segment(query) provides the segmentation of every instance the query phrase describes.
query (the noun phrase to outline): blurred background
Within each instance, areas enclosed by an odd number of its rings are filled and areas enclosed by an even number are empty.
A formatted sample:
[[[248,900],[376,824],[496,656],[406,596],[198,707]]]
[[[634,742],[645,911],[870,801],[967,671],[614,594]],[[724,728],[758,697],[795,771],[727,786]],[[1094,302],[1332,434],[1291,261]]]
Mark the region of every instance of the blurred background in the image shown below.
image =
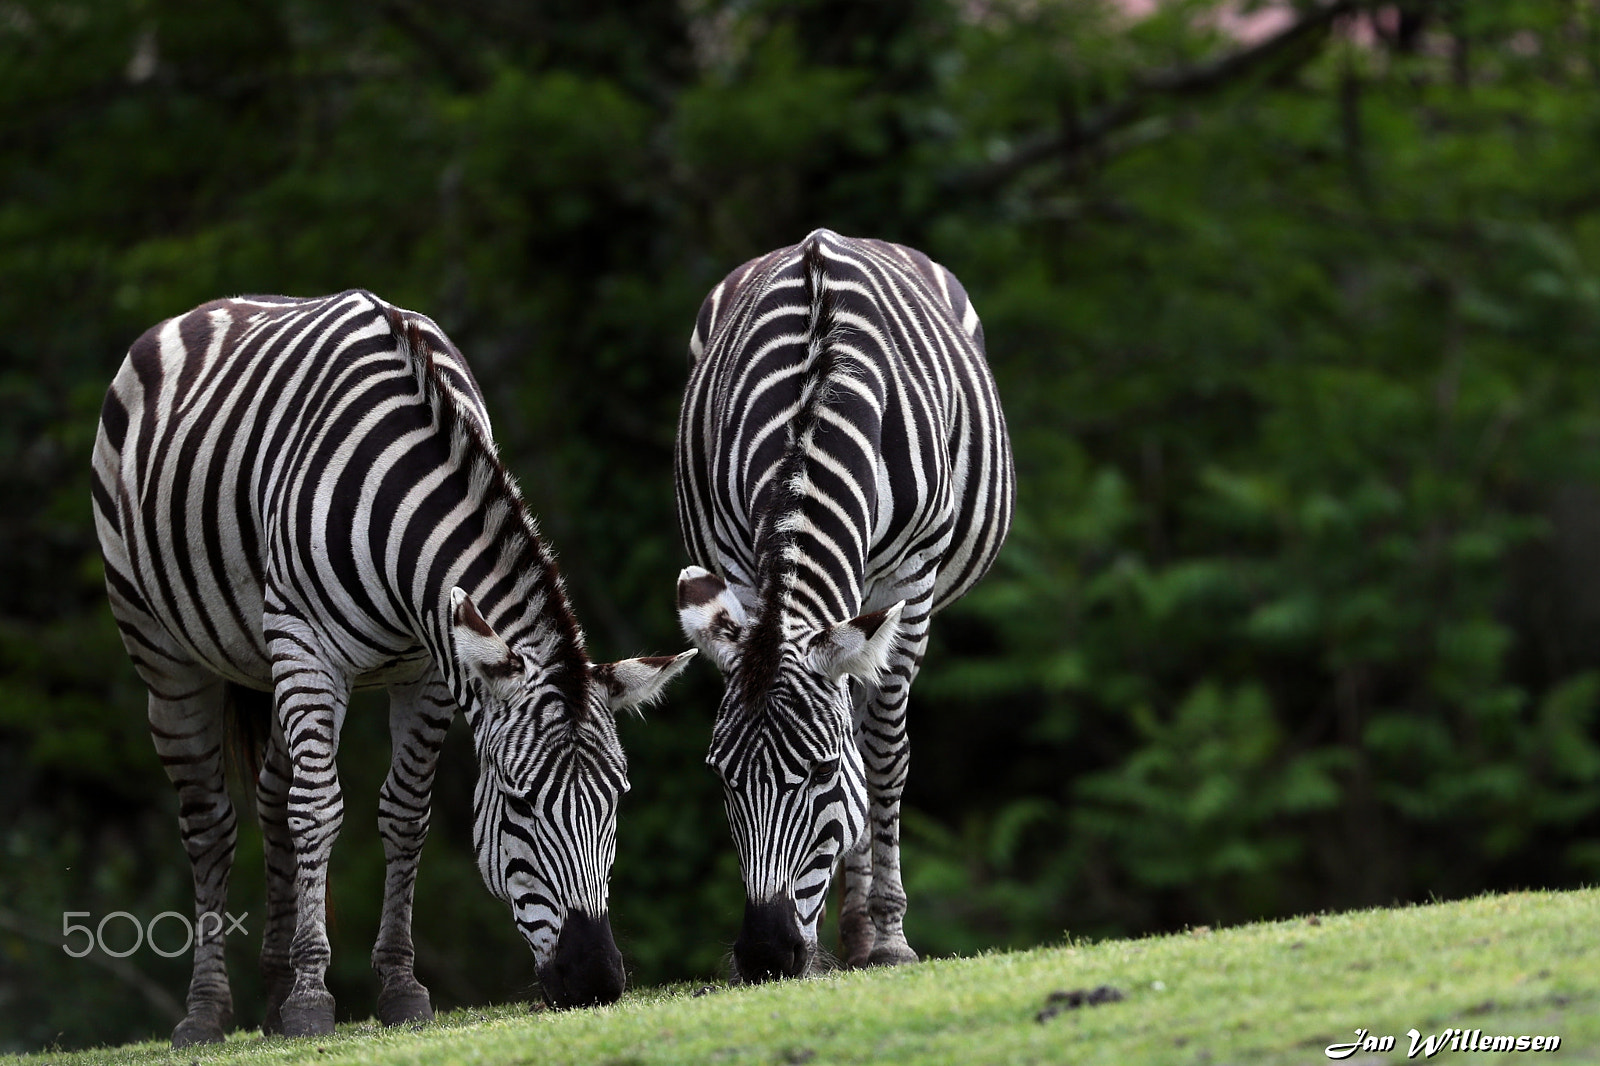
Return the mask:
[[[961,277],[984,318],[1021,481],[1015,531],[989,579],[940,619],[913,702],[904,849],[911,943],[931,955],[1600,879],[1600,6],[1592,0],[1143,0],[450,0],[6,0],[0,3],[0,1051],[167,1035],[187,987],[188,957],[64,955],[61,914],[191,912],[173,797],[144,731],[143,695],[105,606],[86,477],[99,403],[125,348],[145,327],[218,295],[367,289],[436,318],[476,368],[505,454],[561,559],[596,659],[679,650],[672,595],[679,566],[670,451],[698,301],[731,267],[820,226],[917,245]],[[702,762],[720,682],[698,665],[657,710],[621,726],[633,767],[612,888],[614,924],[636,985],[717,976],[743,901],[718,790]],[[469,843],[472,758],[459,721],[446,756],[416,902],[419,973],[441,1008],[529,997],[532,956],[474,871]],[[334,866],[333,986],[342,1019],[368,1017],[377,992],[367,964],[382,886],[374,799],[389,752],[380,696],[352,708],[341,753],[348,811]],[[243,830],[230,911],[249,914],[229,941],[239,1024],[259,1025],[260,842]]]

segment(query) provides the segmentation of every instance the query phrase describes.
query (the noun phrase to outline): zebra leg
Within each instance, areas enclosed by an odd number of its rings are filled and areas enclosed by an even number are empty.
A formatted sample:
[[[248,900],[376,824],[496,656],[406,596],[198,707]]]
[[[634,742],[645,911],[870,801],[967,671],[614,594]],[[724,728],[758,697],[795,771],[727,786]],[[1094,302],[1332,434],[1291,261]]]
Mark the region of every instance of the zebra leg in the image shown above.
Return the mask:
[[[332,847],[342,824],[344,806],[335,763],[339,729],[348,703],[350,684],[323,666],[315,654],[309,627],[285,614],[268,614],[266,623],[279,718],[291,771],[286,808],[286,822],[295,853],[296,926],[290,945],[291,987],[279,1010],[285,1036],[329,1035],[334,1028],[334,1000],[324,981],[331,952],[326,927],[328,868]]]
[[[871,834],[868,830],[855,845],[846,850],[842,861],[843,887],[839,934],[841,961],[848,968],[860,968],[866,966],[876,941],[876,934],[870,915],[869,905],[872,880]],[[872,688],[859,682],[852,682],[854,739],[859,749],[865,751],[862,730],[874,692]]]
[[[275,720],[257,783],[257,811],[263,834],[266,883],[266,921],[261,952],[261,969],[265,984],[267,1001],[262,1030],[265,1035],[283,1034],[282,1006],[291,989],[293,974],[290,958],[291,944],[296,925],[296,862],[293,835],[289,832],[287,808],[292,772],[280,725]]]
[[[926,648],[931,599],[926,597],[906,606],[901,618],[901,634],[888,669],[868,697],[866,714],[858,738],[866,770],[870,797],[869,826],[872,867],[868,907],[874,931],[874,944],[866,961],[870,966],[918,962],[918,956],[908,944],[903,929],[906,900],[900,870],[900,807],[910,759],[906,723],[909,692]]]
[[[195,899],[196,933],[186,1013],[171,1035],[174,1048],[221,1041],[232,1024],[232,998],[225,965],[223,934],[220,926],[237,838],[237,815],[225,789],[223,739],[226,692],[224,682],[195,665],[153,616],[132,577],[133,568],[116,513],[97,508],[96,519],[106,566],[108,599],[126,651],[148,690],[147,723],[163,768],[178,793],[180,835],[191,863]],[[102,483],[98,443],[95,482]]]
[[[871,838],[868,834],[854,847],[847,852],[844,861],[843,903],[841,910],[839,935],[842,959],[845,966],[855,968],[866,966],[875,945],[876,935],[869,909],[869,901],[872,882],[872,849]]]
[[[431,794],[438,755],[456,707],[443,679],[437,676],[416,685],[390,687],[391,767],[379,795],[379,829],[384,845],[386,864],[384,901],[379,932],[372,954],[372,964],[383,985],[378,1000],[378,1017],[386,1026],[433,1019],[428,990],[415,977],[411,927],[414,890],[420,854],[429,826]]]
[[[173,1048],[221,1041],[232,1026],[233,1006],[225,962],[221,921],[236,844],[237,816],[226,789],[223,754],[225,687],[221,680],[195,671],[185,680],[168,673],[160,685],[150,684],[147,722],[166,773],[178,792],[180,830],[193,872],[197,933],[193,950],[193,969],[184,1018],[172,1033]]]

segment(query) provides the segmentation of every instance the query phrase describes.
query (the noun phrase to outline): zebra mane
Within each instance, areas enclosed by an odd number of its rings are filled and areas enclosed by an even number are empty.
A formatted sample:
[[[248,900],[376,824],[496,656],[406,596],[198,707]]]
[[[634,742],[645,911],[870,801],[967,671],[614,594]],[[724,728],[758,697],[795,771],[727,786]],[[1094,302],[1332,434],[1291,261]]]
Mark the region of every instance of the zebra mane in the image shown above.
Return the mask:
[[[796,565],[801,551],[795,534],[804,525],[802,512],[807,499],[806,460],[824,410],[833,398],[832,383],[839,374],[851,372],[849,360],[834,342],[841,332],[836,320],[836,299],[827,279],[819,238],[815,233],[802,246],[802,263],[808,303],[807,337],[797,411],[792,422],[787,448],[772,480],[768,505],[758,520],[754,539],[758,564],[755,584],[759,600],[756,616],[745,639],[740,671],[749,692],[769,692],[781,661],[784,605],[797,580]]]
[[[481,421],[466,409],[432,356],[433,347],[416,320],[384,302],[382,306],[388,324],[403,348],[421,393],[449,442],[450,453],[468,464],[469,495],[483,507],[484,536],[494,545],[496,571],[510,575],[514,583],[503,602],[514,605],[523,620],[531,615],[535,620],[531,630],[518,626],[502,634],[512,644],[528,639],[543,647],[542,665],[553,674],[553,682],[580,717],[588,712],[589,661],[583,633],[570,604],[563,579],[514,478],[499,457],[498,448]]]

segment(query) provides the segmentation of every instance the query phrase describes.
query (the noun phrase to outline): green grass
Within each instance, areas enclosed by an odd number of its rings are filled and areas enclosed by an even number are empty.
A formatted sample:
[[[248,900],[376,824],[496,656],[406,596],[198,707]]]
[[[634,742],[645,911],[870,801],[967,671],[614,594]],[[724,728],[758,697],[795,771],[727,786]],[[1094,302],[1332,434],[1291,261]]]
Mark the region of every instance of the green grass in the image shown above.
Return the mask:
[[[158,1043],[19,1058],[18,1063],[221,1064],[529,1063],[646,1064],[924,1063],[975,1066],[1003,1063],[1326,1063],[1325,1045],[1350,1040],[1356,1027],[1396,1036],[1396,1050],[1386,1055],[1354,1054],[1346,1063],[1404,1062],[1411,1027],[1427,1035],[1451,1026],[1493,1034],[1560,1035],[1563,1043],[1556,1055],[1439,1053],[1430,1060],[1600,1062],[1600,890],[1557,893],[1522,893],[1421,907],[1375,910],[1136,940],[1087,943],[971,958],[932,960],[916,966],[693,995],[690,986],[639,990],[610,1008],[568,1013],[532,1012],[525,1006],[453,1012],[418,1030],[383,1030],[374,1023],[343,1025],[330,1038],[290,1041],[240,1031],[224,1045],[174,1052]],[[1106,985],[1121,989],[1125,999],[1035,1020],[1051,992]]]

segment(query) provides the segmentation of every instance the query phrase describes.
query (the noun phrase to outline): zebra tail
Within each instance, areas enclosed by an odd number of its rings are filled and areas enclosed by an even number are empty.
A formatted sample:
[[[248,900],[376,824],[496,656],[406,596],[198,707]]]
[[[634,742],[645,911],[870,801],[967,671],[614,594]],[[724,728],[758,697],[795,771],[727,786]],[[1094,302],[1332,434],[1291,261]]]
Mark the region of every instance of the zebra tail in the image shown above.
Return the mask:
[[[271,736],[273,697],[271,693],[255,690],[230,682],[226,684],[224,718],[224,760],[228,777],[237,782],[245,795],[247,804],[253,807],[257,782],[259,778],[265,751]]]

